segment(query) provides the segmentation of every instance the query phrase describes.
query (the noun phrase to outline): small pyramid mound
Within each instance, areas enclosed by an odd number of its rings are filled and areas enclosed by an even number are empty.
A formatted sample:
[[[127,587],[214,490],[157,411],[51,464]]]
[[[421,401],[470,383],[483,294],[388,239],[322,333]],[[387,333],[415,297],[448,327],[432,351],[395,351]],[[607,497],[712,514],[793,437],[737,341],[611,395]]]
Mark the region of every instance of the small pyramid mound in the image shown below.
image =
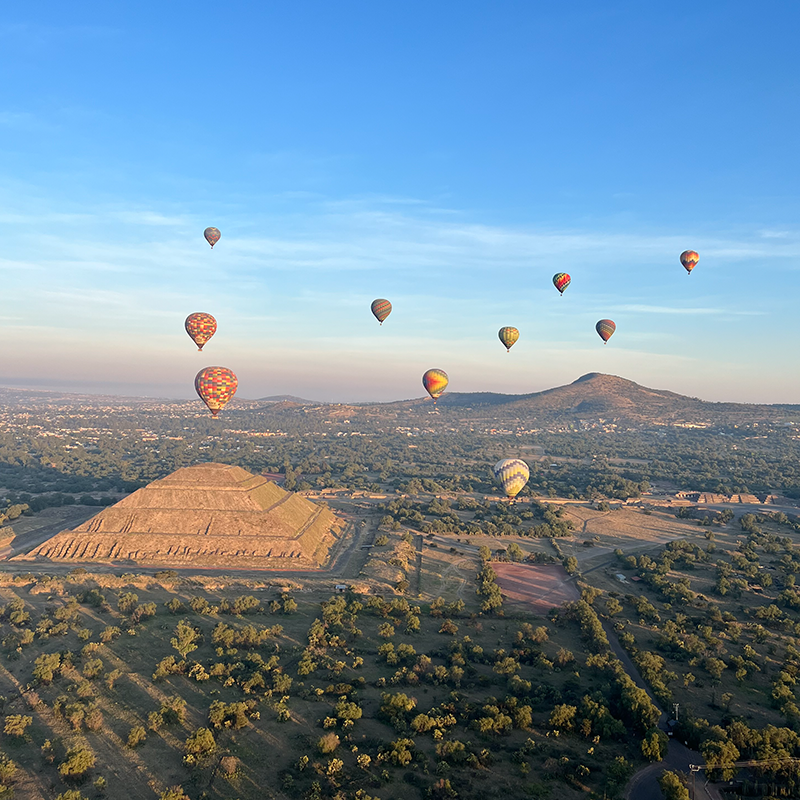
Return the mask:
[[[322,566],[327,560],[329,550],[344,525],[331,510],[284,490],[263,476],[252,474],[239,467],[209,463],[180,469],[165,478],[154,481],[75,528],[61,532],[25,556],[16,557],[21,560],[136,562],[144,565],[221,567],[314,569]]]

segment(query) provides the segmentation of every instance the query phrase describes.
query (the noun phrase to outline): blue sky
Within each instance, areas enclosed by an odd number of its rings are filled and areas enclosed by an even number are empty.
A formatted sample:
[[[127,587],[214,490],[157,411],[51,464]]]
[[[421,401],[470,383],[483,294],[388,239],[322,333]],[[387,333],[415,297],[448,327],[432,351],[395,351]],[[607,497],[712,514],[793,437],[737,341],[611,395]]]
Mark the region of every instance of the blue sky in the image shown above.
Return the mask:
[[[242,398],[288,393],[323,400],[385,400],[421,396],[421,374],[431,366],[447,370],[453,391],[538,392],[596,370],[711,400],[800,403],[800,378],[792,357],[800,332],[797,304],[800,258],[798,147],[800,63],[796,41],[800,10],[796,3],[602,3],[477,2],[153,3],[16,4],[0,22],[0,199],[3,351],[0,384],[177,397],[193,397],[193,375],[203,366],[220,363],[238,373]],[[194,310],[214,313],[221,327],[200,356],[183,331],[183,318]],[[381,328],[368,312],[373,298],[390,298],[395,311]],[[518,326],[522,336],[508,356],[496,336],[502,325]],[[618,331],[605,348],[593,328],[603,316],[616,320]],[[700,266],[687,278],[677,258],[688,247],[700,252]],[[223,238],[212,252],[201,236],[207,225],[220,227]],[[550,281],[561,270],[574,281],[561,299]]]

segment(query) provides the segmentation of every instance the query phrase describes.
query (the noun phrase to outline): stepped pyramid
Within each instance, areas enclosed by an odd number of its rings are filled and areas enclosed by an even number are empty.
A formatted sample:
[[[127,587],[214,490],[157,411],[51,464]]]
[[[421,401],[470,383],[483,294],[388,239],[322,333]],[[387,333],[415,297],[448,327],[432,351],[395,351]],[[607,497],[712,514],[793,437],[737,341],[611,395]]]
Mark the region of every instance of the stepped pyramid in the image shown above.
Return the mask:
[[[106,562],[130,561],[145,565],[183,567],[193,566],[212,567],[315,569],[326,564],[329,550],[345,525],[331,510],[286,491],[262,476],[252,474],[239,467],[213,463],[207,463],[181,469],[140,489],[72,530],[63,531],[18,560],[73,562],[101,561]]]

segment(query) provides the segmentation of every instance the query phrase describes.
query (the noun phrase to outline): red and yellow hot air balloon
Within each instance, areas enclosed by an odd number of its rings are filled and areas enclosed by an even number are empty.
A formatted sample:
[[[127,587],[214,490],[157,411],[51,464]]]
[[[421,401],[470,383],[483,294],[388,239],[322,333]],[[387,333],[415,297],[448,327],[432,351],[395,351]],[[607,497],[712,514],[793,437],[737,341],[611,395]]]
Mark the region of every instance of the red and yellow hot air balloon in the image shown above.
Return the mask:
[[[601,319],[596,324],[596,331],[603,340],[606,344],[610,338],[614,333],[616,329],[615,323],[609,319]]]
[[[424,374],[422,378],[422,382],[425,389],[431,397],[435,404],[437,400],[445,390],[449,382],[448,376],[443,370],[437,369],[429,369]]]
[[[199,396],[211,411],[213,417],[217,417],[218,412],[233,398],[238,386],[237,376],[228,368],[216,366],[203,368],[195,377],[195,388]]]
[[[204,232],[204,236],[207,241],[213,250],[214,245],[218,242],[221,237],[221,232],[215,227],[207,227]]]
[[[679,259],[689,275],[697,264],[699,260],[699,256],[697,252],[692,250],[687,250],[682,252]]]
[[[201,312],[197,312],[189,315],[185,321],[185,327],[186,331],[190,337],[198,347],[198,351],[202,351],[203,347],[215,333],[217,329],[217,323],[215,319],[212,315]]]
[[[371,305],[371,310],[373,314],[382,326],[383,321],[388,317],[392,310],[392,303],[385,299],[375,299]]]
[[[501,328],[498,333],[498,336],[503,345],[507,348],[507,352],[510,352],[510,348],[519,338],[519,330],[513,327],[506,326]]]
[[[569,274],[561,272],[553,276],[553,284],[563,297],[564,290],[571,284],[571,278]]]

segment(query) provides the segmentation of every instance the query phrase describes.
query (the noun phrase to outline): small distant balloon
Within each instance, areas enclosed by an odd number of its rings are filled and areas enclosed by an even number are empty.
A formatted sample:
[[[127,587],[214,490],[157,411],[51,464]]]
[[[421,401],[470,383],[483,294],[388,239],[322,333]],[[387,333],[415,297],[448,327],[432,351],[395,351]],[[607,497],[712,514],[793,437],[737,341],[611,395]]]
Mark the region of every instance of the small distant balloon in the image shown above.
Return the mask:
[[[606,344],[610,338],[614,333],[616,329],[616,325],[612,320],[606,319],[602,319],[596,323],[596,331],[603,340]]]
[[[217,417],[219,411],[233,398],[238,386],[238,380],[234,373],[228,368],[215,366],[205,368],[196,375],[195,382],[195,388],[197,393],[210,410],[213,417]]]
[[[494,466],[493,470],[495,477],[500,484],[503,490],[509,498],[515,497],[527,483],[529,478],[529,468],[526,462],[519,459],[512,459],[511,458],[501,460]]]
[[[204,345],[207,343],[217,330],[217,323],[215,319],[212,315],[201,312],[197,312],[189,315],[185,321],[185,327],[186,331],[190,337],[198,347],[198,351],[202,351]]]
[[[680,254],[680,260],[687,273],[690,274],[697,264],[699,260],[699,256],[697,252],[692,250],[687,250]]]
[[[561,272],[563,273],[557,273],[553,278],[553,284],[563,297],[564,290],[569,286],[571,282],[571,278],[569,274]]]
[[[218,242],[221,237],[221,232],[215,227],[207,227],[204,232],[204,236],[207,241],[213,250],[214,245]]]
[[[519,330],[513,327],[506,326],[501,328],[498,333],[498,336],[503,345],[507,348],[507,352],[510,352],[510,349],[519,338]]]
[[[425,389],[434,401],[434,405],[437,400],[445,390],[449,382],[448,376],[443,370],[437,369],[429,369],[423,374],[422,382]]]
[[[389,316],[392,310],[392,303],[385,299],[375,299],[371,305],[371,310],[373,314],[382,326],[383,321]]]

